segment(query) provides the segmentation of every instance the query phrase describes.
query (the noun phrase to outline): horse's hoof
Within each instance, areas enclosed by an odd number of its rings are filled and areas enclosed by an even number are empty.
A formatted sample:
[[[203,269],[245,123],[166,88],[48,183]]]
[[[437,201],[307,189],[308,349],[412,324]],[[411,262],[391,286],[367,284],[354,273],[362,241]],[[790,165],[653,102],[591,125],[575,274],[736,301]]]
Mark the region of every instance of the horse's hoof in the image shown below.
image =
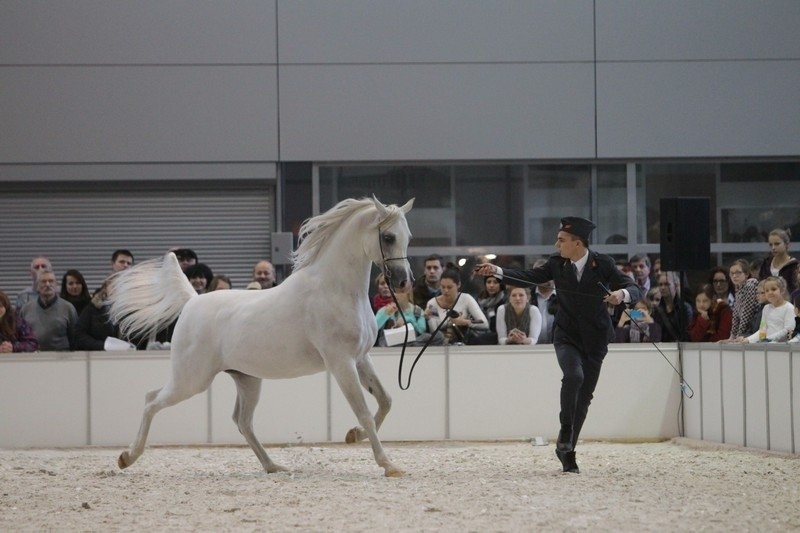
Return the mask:
[[[391,466],[392,467],[387,467],[385,470],[385,477],[401,477],[405,475],[405,473],[397,467]]]
[[[272,473],[283,472],[288,472],[289,468],[283,466],[278,464],[273,463],[269,468],[268,466],[267,470],[266,470],[268,474]]]
[[[128,467],[131,463],[130,461],[129,452],[126,451],[121,453],[118,459],[118,466],[120,469],[124,469]]]
[[[348,444],[353,444],[357,442],[358,442],[358,429],[360,428],[351,428],[347,433],[345,438],[345,442]]]

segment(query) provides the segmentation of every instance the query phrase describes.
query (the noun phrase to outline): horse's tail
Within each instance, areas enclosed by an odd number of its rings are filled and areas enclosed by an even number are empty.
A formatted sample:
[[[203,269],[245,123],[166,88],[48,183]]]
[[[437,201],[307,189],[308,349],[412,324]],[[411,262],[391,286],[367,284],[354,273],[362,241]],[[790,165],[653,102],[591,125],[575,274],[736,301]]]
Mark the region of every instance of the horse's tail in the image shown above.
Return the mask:
[[[169,252],[162,258],[145,261],[129,269],[120,272],[112,276],[108,299],[111,304],[109,314],[111,320],[119,324],[122,336],[130,338],[151,338],[157,333],[176,319],[189,299],[197,294],[181,269],[175,254]]]

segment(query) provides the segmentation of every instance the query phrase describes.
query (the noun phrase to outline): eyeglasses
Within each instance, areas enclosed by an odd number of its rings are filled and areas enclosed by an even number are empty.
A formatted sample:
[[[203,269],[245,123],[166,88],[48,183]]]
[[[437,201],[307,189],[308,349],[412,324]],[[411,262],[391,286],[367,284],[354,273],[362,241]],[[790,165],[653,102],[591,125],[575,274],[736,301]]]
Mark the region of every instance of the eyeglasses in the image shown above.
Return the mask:
[[[745,273],[742,271],[730,271],[729,274],[732,277],[740,275],[742,275]]]

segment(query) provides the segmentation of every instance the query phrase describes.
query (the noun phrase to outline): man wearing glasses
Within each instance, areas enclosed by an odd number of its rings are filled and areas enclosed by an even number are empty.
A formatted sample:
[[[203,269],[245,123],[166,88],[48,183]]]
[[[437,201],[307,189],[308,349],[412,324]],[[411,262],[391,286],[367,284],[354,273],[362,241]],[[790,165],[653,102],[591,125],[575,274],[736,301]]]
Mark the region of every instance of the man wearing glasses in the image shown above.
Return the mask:
[[[31,327],[38,341],[41,351],[68,351],[75,348],[76,342],[76,331],[78,316],[74,306],[58,296],[56,289],[57,284],[55,275],[50,268],[38,271],[36,282],[38,297],[24,305],[20,311],[21,315]]]
[[[46,269],[52,270],[51,262],[45,256],[38,256],[33,259],[30,266],[30,270],[32,281],[32,285],[22,290],[18,295],[15,304],[15,309],[20,310],[28,302],[36,299],[38,295],[36,285],[36,277],[39,272]]]

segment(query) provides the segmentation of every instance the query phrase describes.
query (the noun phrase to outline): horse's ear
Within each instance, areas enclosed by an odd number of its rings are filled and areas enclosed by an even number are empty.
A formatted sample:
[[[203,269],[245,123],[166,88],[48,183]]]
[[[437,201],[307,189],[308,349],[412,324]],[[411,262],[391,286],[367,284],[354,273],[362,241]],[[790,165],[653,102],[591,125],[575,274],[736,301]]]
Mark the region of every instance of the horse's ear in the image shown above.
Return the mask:
[[[415,198],[411,198],[407,203],[403,205],[400,209],[404,214],[406,214],[410,211],[413,206],[413,205]]]
[[[382,219],[385,219],[389,214],[388,210],[377,198],[373,193],[373,198],[372,198],[376,208],[378,211]]]

